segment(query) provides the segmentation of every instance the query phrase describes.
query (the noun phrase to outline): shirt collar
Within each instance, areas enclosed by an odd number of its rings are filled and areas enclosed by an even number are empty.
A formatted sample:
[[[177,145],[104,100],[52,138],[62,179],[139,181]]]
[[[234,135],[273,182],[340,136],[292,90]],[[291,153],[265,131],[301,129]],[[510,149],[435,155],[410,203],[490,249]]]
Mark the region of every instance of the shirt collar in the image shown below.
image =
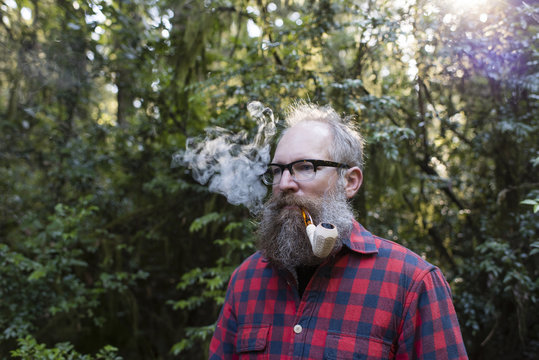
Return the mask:
[[[368,231],[360,224],[354,220],[353,227],[351,237],[343,240],[343,245],[355,252],[363,254],[378,254],[378,249],[375,240],[374,236]]]

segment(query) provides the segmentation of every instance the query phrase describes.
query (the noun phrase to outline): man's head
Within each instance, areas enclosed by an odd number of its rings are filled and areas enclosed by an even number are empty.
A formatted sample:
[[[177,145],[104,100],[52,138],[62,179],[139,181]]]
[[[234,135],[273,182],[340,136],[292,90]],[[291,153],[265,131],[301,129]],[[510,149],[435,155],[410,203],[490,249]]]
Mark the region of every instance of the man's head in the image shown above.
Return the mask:
[[[355,166],[363,170],[363,164],[364,156],[363,154],[364,140],[351,117],[342,118],[334,109],[329,106],[322,107],[312,104],[300,102],[289,107],[285,117],[286,128],[289,129],[300,123],[308,121],[315,121],[328,125],[333,139],[332,146],[328,151],[332,160],[350,165],[351,167]]]
[[[351,123],[342,119],[333,109],[309,104],[300,104],[292,107],[286,118],[287,128],[278,142],[270,169],[271,173],[267,179],[273,185],[273,193],[262,214],[258,237],[259,248],[269,259],[286,266],[314,265],[320,261],[312,252],[306,234],[300,208],[305,208],[313,217],[315,223],[326,222],[334,224],[338,229],[342,237],[349,237],[352,226],[353,214],[349,201],[358,191],[362,183],[363,139]],[[298,160],[317,160],[303,162]]]

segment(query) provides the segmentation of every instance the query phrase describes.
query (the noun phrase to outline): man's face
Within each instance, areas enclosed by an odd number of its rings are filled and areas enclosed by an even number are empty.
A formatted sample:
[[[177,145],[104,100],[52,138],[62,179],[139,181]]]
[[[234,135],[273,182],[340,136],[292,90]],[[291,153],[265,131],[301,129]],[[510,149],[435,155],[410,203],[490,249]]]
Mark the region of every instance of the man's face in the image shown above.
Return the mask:
[[[336,168],[324,167],[317,170],[315,178],[309,181],[299,182],[294,180],[288,170],[283,171],[280,183],[274,185],[271,199],[267,202],[261,215],[261,220],[257,235],[258,239],[258,247],[267,258],[282,266],[291,267],[316,265],[324,261],[313,254],[306,232],[300,208],[306,209],[312,216],[315,223],[326,222],[334,224],[337,228],[341,237],[346,237],[350,235],[353,218],[353,213],[344,191],[344,186],[338,175]],[[287,164],[294,161],[304,159],[333,160],[329,158],[328,149],[332,142],[331,134],[327,125],[319,122],[303,122],[289,129],[282,138],[278,145],[272,163]],[[337,241],[336,247],[340,246],[341,242]]]
[[[327,124],[314,121],[306,121],[298,124],[289,129],[281,139],[277,146],[272,163],[283,164],[287,164],[297,160],[307,159],[330,160],[329,154],[328,150],[332,144],[332,134]],[[283,171],[280,183],[273,185],[273,195],[277,195],[281,193],[292,194],[299,196],[307,196],[317,198],[322,198],[326,192],[334,187],[338,179],[338,174],[336,168],[327,167],[323,167],[316,172],[316,176],[313,180],[304,182],[295,181],[288,170]]]

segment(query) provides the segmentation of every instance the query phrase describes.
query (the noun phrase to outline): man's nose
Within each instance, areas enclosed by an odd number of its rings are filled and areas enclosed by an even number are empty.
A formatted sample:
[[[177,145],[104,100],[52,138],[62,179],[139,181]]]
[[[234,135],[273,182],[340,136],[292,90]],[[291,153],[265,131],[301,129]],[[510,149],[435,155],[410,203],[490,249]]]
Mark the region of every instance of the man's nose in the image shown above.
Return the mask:
[[[283,192],[290,192],[290,191],[294,192],[298,190],[298,185],[296,181],[294,180],[292,175],[288,169],[285,169],[282,174],[281,177],[279,184],[279,190]]]

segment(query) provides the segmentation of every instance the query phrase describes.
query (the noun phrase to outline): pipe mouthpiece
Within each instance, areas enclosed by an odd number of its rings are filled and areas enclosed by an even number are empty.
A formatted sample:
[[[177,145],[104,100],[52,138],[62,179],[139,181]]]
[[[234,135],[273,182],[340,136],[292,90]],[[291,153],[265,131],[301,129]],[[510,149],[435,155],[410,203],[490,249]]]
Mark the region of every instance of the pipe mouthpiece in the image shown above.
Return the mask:
[[[313,224],[313,222],[311,216],[305,209],[301,208],[302,213],[304,221],[306,227],[312,224]]]

